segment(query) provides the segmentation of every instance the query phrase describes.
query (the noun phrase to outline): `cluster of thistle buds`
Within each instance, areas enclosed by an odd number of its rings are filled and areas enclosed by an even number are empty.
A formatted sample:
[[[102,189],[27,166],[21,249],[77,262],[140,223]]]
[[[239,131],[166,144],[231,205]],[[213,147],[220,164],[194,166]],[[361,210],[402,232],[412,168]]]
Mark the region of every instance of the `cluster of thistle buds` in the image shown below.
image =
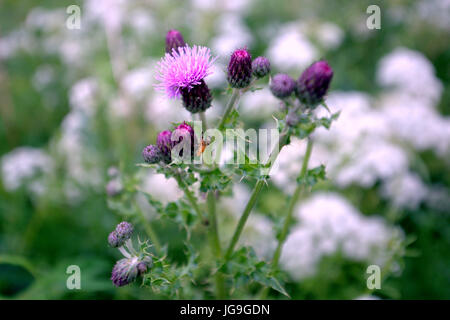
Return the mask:
[[[301,75],[297,81],[296,81],[286,74],[276,74],[271,80],[270,85],[270,89],[273,95],[281,99],[289,98],[294,92],[299,101],[311,108],[315,107],[322,102],[325,95],[328,89],[333,76],[333,70],[325,60],[321,60],[314,63],[307,68]]]
[[[165,130],[159,133],[157,137],[156,145],[149,145],[144,148],[142,152],[142,156],[145,162],[152,164],[162,163],[169,164],[174,160],[173,157],[177,157],[182,158],[183,156],[188,156],[193,157],[196,144],[195,141],[194,129],[190,125],[184,122],[177,126],[173,131]],[[183,142],[183,146],[188,146],[185,148],[175,148]],[[191,154],[185,155],[183,153],[187,148]]]
[[[152,258],[145,251],[138,252],[133,246],[131,239],[134,229],[132,224],[124,221],[118,224],[115,230],[110,233],[108,237],[108,242],[111,247],[118,248],[125,258],[123,258],[117,261],[112,271],[111,279],[114,285],[118,287],[127,285],[136,280],[136,278],[146,273],[152,264]]]
[[[294,94],[305,108],[314,109],[321,103],[322,103],[327,92],[333,76],[333,71],[325,59],[314,63],[307,68],[296,81],[286,74],[280,73],[272,77],[269,87],[273,95],[281,100],[286,101]],[[288,126],[294,126],[298,124],[300,117],[297,113],[298,107],[290,109],[286,117],[286,122]]]
[[[248,87],[251,83],[253,77],[260,78],[264,77],[270,73],[270,63],[268,59],[264,57],[258,57],[252,61],[251,55],[247,49],[244,48],[242,49],[235,50],[232,54],[229,62],[227,72],[228,70],[227,78],[228,82],[232,88],[240,89]]]

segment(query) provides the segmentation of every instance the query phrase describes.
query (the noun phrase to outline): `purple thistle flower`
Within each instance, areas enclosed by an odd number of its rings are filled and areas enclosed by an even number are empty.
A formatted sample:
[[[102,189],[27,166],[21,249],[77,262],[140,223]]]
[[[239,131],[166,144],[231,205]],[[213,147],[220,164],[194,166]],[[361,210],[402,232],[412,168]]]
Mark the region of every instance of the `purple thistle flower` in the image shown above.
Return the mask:
[[[162,155],[160,150],[157,146],[153,145],[148,145],[143,149],[142,154],[143,157],[145,162],[152,164],[157,163],[162,159]]]
[[[155,85],[155,88],[160,91],[165,92],[168,98],[180,98],[182,89],[191,90],[195,85],[200,85],[203,79],[212,73],[211,68],[215,58],[212,58],[209,47],[195,46],[191,47],[187,46],[177,48],[179,50],[172,50],[172,53],[166,53],[165,55],[158,64],[158,72],[155,78],[159,83]]]
[[[112,281],[115,286],[119,287],[127,285],[135,280],[139,274],[139,271],[137,267],[139,263],[138,257],[132,257],[130,258],[124,258],[118,261],[113,268],[111,278]]]
[[[134,228],[132,224],[128,222],[125,221],[118,224],[115,230],[118,238],[123,242],[129,239],[131,236],[134,230]]]
[[[160,132],[157,137],[157,147],[158,147],[162,157],[162,160],[167,163],[171,163],[171,150],[173,146],[173,142],[171,140],[172,131],[166,130],[161,132]]]
[[[171,54],[174,48],[177,52],[179,47],[184,47],[186,44],[182,35],[178,30],[172,29],[174,30],[169,30],[166,35],[166,53],[167,53]]]
[[[269,60],[265,57],[260,56],[253,60],[252,65],[252,71],[254,76],[258,78],[261,78],[269,74],[271,69]]]
[[[295,88],[296,83],[295,82],[289,75],[285,74],[277,74],[271,79],[269,87],[273,95],[281,99],[288,97],[291,95]]]
[[[333,70],[326,61],[322,60],[314,63],[304,71],[298,80],[296,90],[296,94],[300,101],[311,107],[315,107],[319,103],[322,101],[328,89],[333,76]]]
[[[250,84],[252,76],[252,59],[250,54],[246,48],[242,49],[238,49],[232,53],[230,60],[228,67],[228,74],[227,78],[230,85],[234,88],[245,88]]]

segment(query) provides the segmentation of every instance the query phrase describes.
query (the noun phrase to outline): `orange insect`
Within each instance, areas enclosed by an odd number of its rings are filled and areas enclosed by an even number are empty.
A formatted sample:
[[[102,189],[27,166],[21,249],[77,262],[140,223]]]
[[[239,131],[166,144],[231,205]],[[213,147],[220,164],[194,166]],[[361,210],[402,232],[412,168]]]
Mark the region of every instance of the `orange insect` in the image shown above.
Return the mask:
[[[200,143],[199,147],[197,151],[197,156],[200,156],[204,151],[209,144],[210,143],[208,143],[204,140],[202,139]]]

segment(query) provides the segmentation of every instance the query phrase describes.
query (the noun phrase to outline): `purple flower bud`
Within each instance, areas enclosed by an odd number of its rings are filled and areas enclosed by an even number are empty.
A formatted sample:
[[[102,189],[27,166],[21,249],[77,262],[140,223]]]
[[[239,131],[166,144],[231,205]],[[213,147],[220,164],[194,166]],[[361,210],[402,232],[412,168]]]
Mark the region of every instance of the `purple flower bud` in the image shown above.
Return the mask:
[[[261,78],[265,76],[270,73],[271,68],[270,67],[270,63],[268,59],[264,57],[260,56],[253,60],[252,64],[252,68],[253,74],[256,78]]]
[[[141,275],[147,272],[148,268],[150,268],[152,264],[152,259],[150,256],[146,256],[141,260],[142,261],[138,263],[137,267],[139,275]]]
[[[210,90],[204,81],[205,80],[201,80],[200,84],[196,85],[191,88],[187,87],[181,89],[182,98],[184,107],[191,113],[203,112],[204,111],[211,106],[212,96]]]
[[[184,47],[186,44],[181,33],[177,30],[173,29],[175,30],[169,30],[166,35],[166,53],[172,53],[173,48],[174,49],[176,50],[180,47]]]
[[[123,241],[120,240],[118,236],[116,231],[115,230],[111,232],[108,237],[108,242],[110,246],[115,248],[119,247],[123,245]]]
[[[143,157],[145,162],[152,164],[157,163],[162,160],[162,155],[160,150],[157,146],[153,145],[148,145],[143,149],[142,154]]]
[[[169,163],[171,162],[171,151],[173,144],[171,140],[171,135],[172,135],[171,131],[167,130],[160,132],[157,137],[157,145],[161,153],[162,159],[164,162]]]
[[[328,89],[333,76],[333,70],[326,61],[322,60],[314,63],[304,71],[298,80],[296,90],[296,94],[300,101],[311,107],[315,107],[319,103],[321,102]]]
[[[122,192],[123,188],[121,181],[117,178],[114,178],[107,183],[106,188],[106,192],[108,196],[113,197],[117,196],[118,195]]]
[[[115,230],[118,238],[122,241],[124,241],[128,240],[131,236],[133,232],[134,228],[132,224],[128,222],[125,221],[118,224]]]
[[[250,84],[252,76],[252,59],[250,53],[245,49],[239,49],[234,51],[231,57],[228,67],[228,75],[227,79],[232,88],[245,88]]]
[[[120,172],[118,168],[117,167],[111,166],[110,168],[109,166],[107,173],[110,178],[114,178],[118,176],[119,176]]]
[[[290,96],[294,90],[295,88],[296,83],[295,82],[289,75],[285,74],[277,74],[271,79],[269,87],[272,93],[272,94],[278,98],[282,99]]]
[[[132,257],[130,258],[125,258],[118,261],[113,268],[111,278],[112,281],[115,286],[119,287],[127,285],[135,280],[139,274],[139,271],[137,267],[139,263],[138,257]]]
[[[189,139],[188,142],[190,143],[191,147],[191,156],[193,156],[194,152],[195,138],[194,134],[194,130],[191,126],[186,123],[182,123],[173,131],[174,139],[179,139],[173,144],[176,145],[180,143],[185,139]],[[183,158],[183,150],[181,150],[179,156]]]

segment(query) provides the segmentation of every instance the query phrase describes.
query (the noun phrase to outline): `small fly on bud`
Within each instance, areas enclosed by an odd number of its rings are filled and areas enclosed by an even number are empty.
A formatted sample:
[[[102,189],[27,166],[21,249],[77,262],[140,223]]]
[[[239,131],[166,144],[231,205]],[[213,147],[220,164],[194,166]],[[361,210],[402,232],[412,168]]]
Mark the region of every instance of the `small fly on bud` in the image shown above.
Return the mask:
[[[199,144],[198,151],[197,149],[197,154],[195,155],[199,156],[203,153],[208,145],[210,145],[211,141],[209,140],[207,141],[202,138]]]

